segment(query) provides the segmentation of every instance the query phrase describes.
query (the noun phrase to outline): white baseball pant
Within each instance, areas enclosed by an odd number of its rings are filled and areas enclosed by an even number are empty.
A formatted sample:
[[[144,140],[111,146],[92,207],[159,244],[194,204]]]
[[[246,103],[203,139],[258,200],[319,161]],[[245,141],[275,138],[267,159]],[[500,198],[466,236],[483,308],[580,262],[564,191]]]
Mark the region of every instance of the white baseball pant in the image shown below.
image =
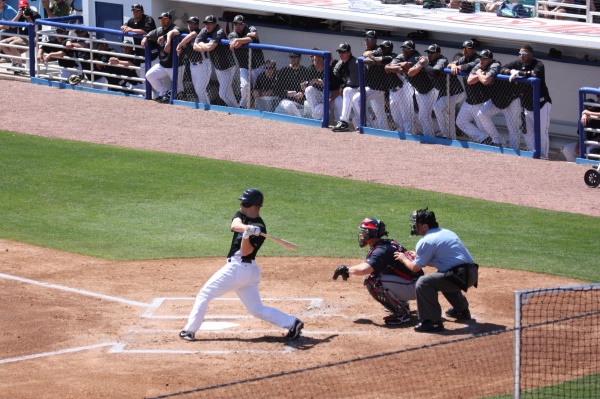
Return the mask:
[[[461,91],[461,93],[448,97],[446,96],[439,98],[435,103],[433,107],[437,122],[439,126],[441,134],[445,136],[446,138],[454,140],[456,139],[456,130],[455,115],[456,105],[464,101],[465,93]]]
[[[547,158],[549,151],[549,130],[551,103],[547,102],[544,106],[540,108],[540,141],[541,145],[540,152],[540,157]],[[525,113],[526,126],[527,134],[524,135],[525,142],[529,151],[534,151],[534,112],[525,109],[524,113]]]
[[[210,100],[207,93],[207,88],[209,84],[212,71],[212,65],[210,59],[206,59],[201,63],[190,63],[190,72],[192,81],[199,103],[210,104]]]
[[[483,130],[480,120],[476,117],[484,103],[473,105],[465,102],[461,107],[456,122],[457,126],[468,136],[475,142],[480,143],[485,140],[488,136]],[[471,123],[475,120],[475,124]]]
[[[286,114],[297,117],[302,117],[301,105],[294,101],[287,99],[282,99],[274,111],[276,113]]]
[[[245,68],[240,68],[239,71],[240,87],[240,91],[241,97],[239,102],[239,106],[249,108],[248,100],[250,97],[250,93],[251,87],[256,81],[259,75],[265,70],[265,66],[263,65],[257,68],[253,69],[250,77],[249,69]]]
[[[221,70],[215,69],[216,74],[219,85],[219,96],[229,107],[236,108],[238,107],[238,103],[236,98],[234,92],[232,84],[235,76],[235,65],[225,70]]]
[[[402,88],[397,88],[394,92],[394,89],[390,90],[389,98],[390,104],[390,111],[392,116],[398,127],[398,131],[402,131],[406,134],[413,134],[414,101],[413,100],[414,88],[405,81]]]
[[[197,296],[186,325],[183,330],[191,332],[195,332],[199,330],[204,320],[210,301],[228,293],[234,291],[252,316],[276,325],[281,328],[291,328],[295,321],[295,317],[284,313],[274,308],[267,307],[262,304],[258,288],[261,278],[261,271],[255,261],[248,263],[243,263],[240,257],[228,258],[228,262],[207,281]]]
[[[484,131],[492,138],[493,142],[500,144],[504,143],[498,132],[497,128],[491,118],[501,111],[505,117],[507,126],[509,133],[509,147],[515,150],[518,150],[520,146],[520,138],[522,134],[521,129],[521,104],[520,99],[517,98],[511,102],[508,107],[504,109],[500,109],[493,104],[492,100],[488,100],[483,106],[476,117],[478,118]]]
[[[171,79],[173,72],[173,68],[166,68],[158,63],[150,68],[146,74],[146,78],[156,92],[157,92],[158,96],[164,96],[169,90],[165,85],[163,79],[167,78]]]
[[[388,130],[387,115],[385,111],[385,91],[374,90],[369,87],[365,87],[367,110],[370,104],[372,110],[375,115],[375,120],[371,122],[368,113],[365,119],[367,126],[377,128],[377,129]],[[356,114],[360,115],[360,91],[354,95],[352,100],[353,104],[353,108]]]
[[[305,97],[308,105],[311,111],[311,118],[318,120],[322,120],[324,116],[324,92],[312,86],[308,86],[305,91]],[[333,112],[334,114],[334,118],[337,122],[340,120],[343,101],[341,96],[337,96],[331,105],[330,109],[330,113]]]
[[[438,96],[439,92],[437,89],[433,88],[427,93],[420,93],[415,88],[415,93],[416,99],[419,109],[418,116],[422,126],[424,135],[430,137],[435,137],[435,131],[431,114],[433,109],[434,104]]]
[[[339,121],[349,122],[352,113],[353,103],[353,98],[356,93],[359,92],[359,88],[345,87],[342,92],[342,108],[341,115]],[[355,112],[352,118],[352,123],[356,129],[359,125],[359,113]]]

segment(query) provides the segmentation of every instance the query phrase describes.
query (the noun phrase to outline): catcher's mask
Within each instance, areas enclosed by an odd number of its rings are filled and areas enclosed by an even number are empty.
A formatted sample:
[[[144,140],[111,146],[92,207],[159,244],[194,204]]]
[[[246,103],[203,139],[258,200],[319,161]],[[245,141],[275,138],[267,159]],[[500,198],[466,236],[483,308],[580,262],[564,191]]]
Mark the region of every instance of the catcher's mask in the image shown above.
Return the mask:
[[[248,208],[252,206],[262,206],[264,198],[262,193],[258,189],[252,188],[248,188],[243,192],[242,196],[237,199],[242,200],[241,204],[243,207]]]
[[[413,211],[411,218],[411,236],[415,236],[418,235],[417,227],[417,223],[421,224],[425,224],[429,226],[429,228],[435,228],[439,227],[439,226],[436,220],[434,212],[428,211],[428,207],[424,209],[418,210]]]
[[[371,239],[376,238],[380,238],[387,235],[386,227],[384,223],[380,220],[375,218],[365,218],[361,223],[359,227],[358,239],[359,245],[361,248],[366,246]]]

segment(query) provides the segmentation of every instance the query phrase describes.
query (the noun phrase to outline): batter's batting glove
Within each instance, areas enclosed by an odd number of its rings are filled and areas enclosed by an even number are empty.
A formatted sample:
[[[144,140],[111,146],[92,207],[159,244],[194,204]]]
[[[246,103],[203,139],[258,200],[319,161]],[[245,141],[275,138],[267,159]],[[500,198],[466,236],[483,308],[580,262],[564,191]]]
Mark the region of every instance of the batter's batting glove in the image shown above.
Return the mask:
[[[333,277],[334,280],[337,280],[339,276],[342,276],[343,280],[347,281],[350,275],[349,274],[349,270],[348,266],[344,265],[339,265],[335,270]]]

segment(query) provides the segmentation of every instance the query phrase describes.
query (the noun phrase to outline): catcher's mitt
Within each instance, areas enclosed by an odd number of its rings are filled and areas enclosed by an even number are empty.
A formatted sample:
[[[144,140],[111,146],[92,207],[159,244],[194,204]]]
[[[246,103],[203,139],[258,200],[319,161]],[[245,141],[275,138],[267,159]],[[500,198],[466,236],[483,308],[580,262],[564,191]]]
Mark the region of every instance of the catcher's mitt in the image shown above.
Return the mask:
[[[82,81],[82,77],[79,75],[71,75],[68,80],[68,83],[72,85],[76,85],[78,84]]]
[[[344,281],[348,280],[349,276],[349,270],[348,266],[344,265],[339,265],[335,270],[333,277],[334,280],[337,280],[339,276],[343,276],[342,277]]]

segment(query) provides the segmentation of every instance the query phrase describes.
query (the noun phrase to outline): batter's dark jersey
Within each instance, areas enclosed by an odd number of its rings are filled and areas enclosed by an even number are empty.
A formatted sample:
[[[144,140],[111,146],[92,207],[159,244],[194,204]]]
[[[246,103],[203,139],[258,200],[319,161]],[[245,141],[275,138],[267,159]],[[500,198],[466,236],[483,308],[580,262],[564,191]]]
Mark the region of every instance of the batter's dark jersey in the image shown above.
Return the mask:
[[[147,33],[149,33],[157,28],[154,19],[150,16],[143,14],[140,20],[136,22],[134,18],[130,18],[125,25],[134,29],[141,29]],[[150,42],[151,60],[155,60],[158,55],[158,46],[156,42]],[[136,56],[144,56],[146,51],[142,48],[137,48],[137,46],[134,50]],[[142,38],[134,37],[133,40],[135,45],[141,45]]]
[[[408,280],[416,280],[425,273],[421,270],[417,273],[411,271],[402,264],[394,259],[394,253],[400,251],[400,245],[393,240],[383,239],[369,249],[370,250],[366,257],[366,262],[374,269],[374,273],[380,276],[385,275],[393,275],[402,277]]]
[[[262,233],[267,233],[266,227],[261,217],[254,218],[250,218],[242,213],[241,211],[237,211],[232,220],[236,218],[240,218],[242,222],[247,225],[254,225],[259,227]],[[242,260],[247,262],[254,260],[258,251],[264,242],[265,238],[261,236],[250,236],[250,242],[254,249],[252,253],[246,256],[242,256]],[[235,255],[236,252],[240,251],[241,247],[243,233],[234,232],[231,244],[231,247],[227,257],[231,257]]]
[[[222,45],[220,41],[228,39],[227,38],[225,31],[217,24],[210,34],[205,27],[202,29],[196,38],[195,43],[206,43],[207,39],[208,39],[217,43],[216,48],[208,53],[208,55],[214,67],[218,70],[226,70],[234,66],[235,62],[229,46]]]

